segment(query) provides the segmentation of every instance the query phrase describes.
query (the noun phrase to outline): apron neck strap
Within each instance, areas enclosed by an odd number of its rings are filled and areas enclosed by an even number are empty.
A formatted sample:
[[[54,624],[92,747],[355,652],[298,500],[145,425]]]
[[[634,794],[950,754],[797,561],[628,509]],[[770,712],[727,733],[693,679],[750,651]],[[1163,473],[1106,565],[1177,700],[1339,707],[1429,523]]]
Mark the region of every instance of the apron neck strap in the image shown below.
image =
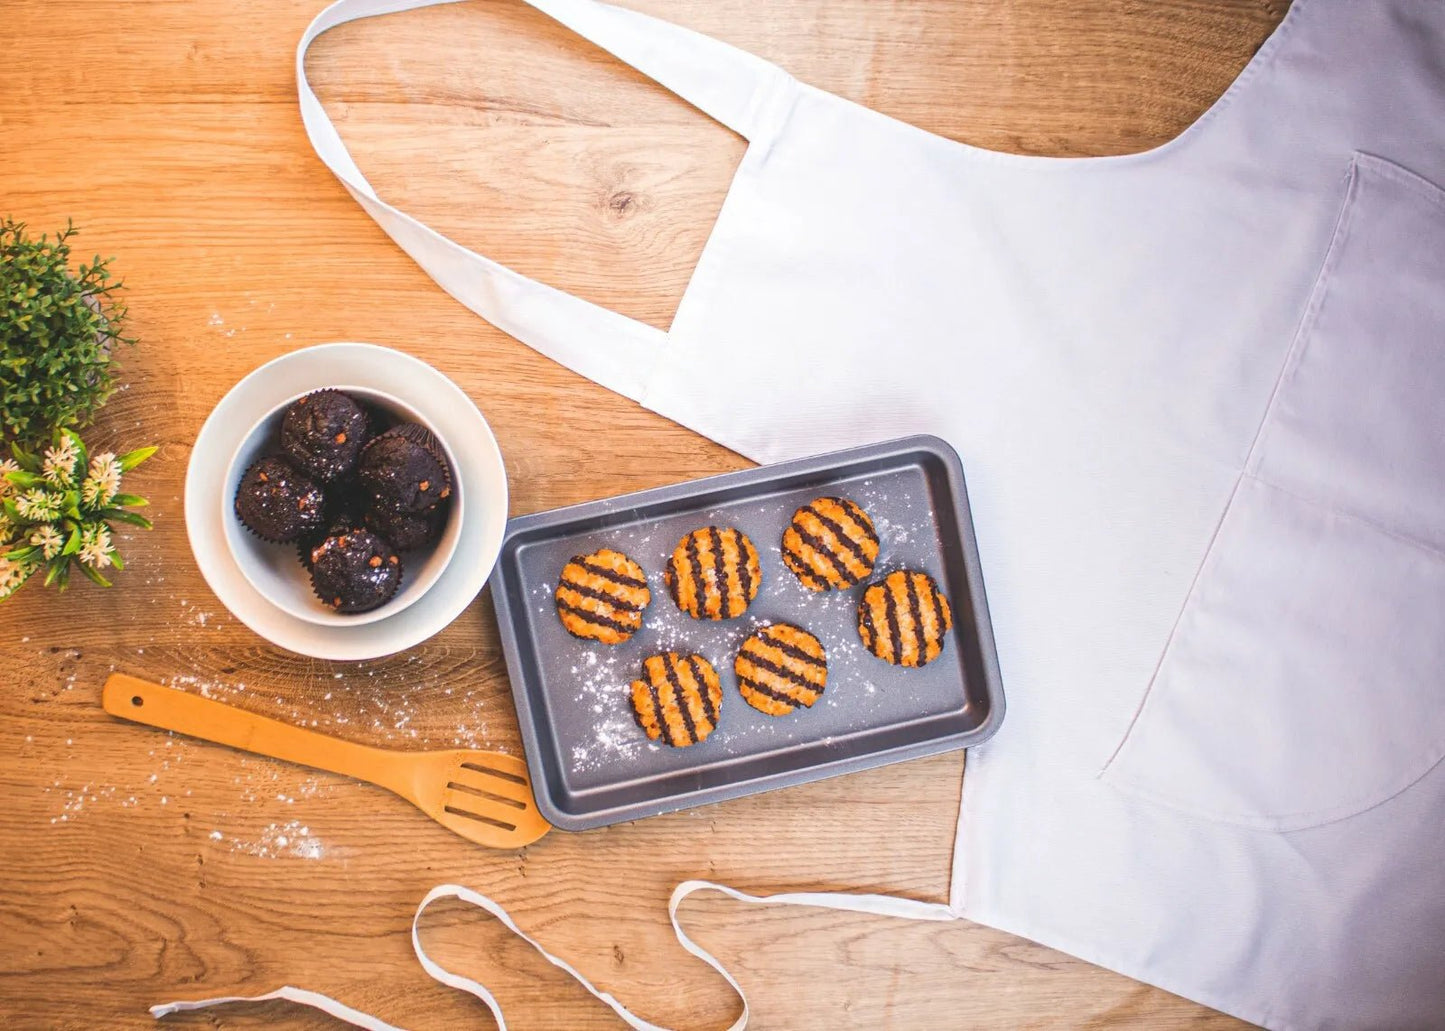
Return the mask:
[[[751,142],[763,131],[774,86],[787,75],[774,64],[713,38],[646,15],[593,0],[524,0],[531,5],[651,79]]]
[[[667,338],[663,331],[531,279],[458,244],[381,199],[358,168],[305,76],[305,57],[311,43],[329,29],[356,20],[461,0],[337,0],[313,19],[298,44],[295,62],[302,121],[316,152],[368,214],[445,290],[487,321],[539,351],[608,388],[640,401],[647,377]],[[591,0],[523,0],[654,80],[748,140],[773,133],[785,110],[790,77],[775,65],[728,45],[658,19]]]

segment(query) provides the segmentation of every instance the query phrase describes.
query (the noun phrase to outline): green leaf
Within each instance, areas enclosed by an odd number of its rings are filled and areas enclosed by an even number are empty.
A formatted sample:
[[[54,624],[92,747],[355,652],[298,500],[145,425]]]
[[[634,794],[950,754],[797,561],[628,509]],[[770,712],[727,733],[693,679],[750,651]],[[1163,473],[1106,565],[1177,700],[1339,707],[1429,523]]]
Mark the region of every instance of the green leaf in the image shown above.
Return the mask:
[[[47,480],[41,475],[21,470],[5,474],[5,479],[23,489],[27,489],[46,485]]]
[[[81,563],[79,567],[82,570],[83,574],[102,588],[108,588],[112,586],[112,583],[96,570],[90,566]]]
[[[149,501],[144,497],[132,494],[117,494],[111,501],[112,505],[118,507],[144,507],[149,505]]]
[[[116,550],[112,550],[107,554],[112,563],[117,570],[124,570],[124,563],[120,554]]]
[[[18,564],[23,564],[30,561],[38,555],[42,553],[42,549],[38,546],[33,545],[20,548],[9,552],[0,557]]]
[[[106,521],[117,521],[140,527],[148,530],[153,528],[151,521],[135,513],[115,508],[106,508],[97,513],[99,518]]]
[[[79,526],[75,526],[58,557],[63,558],[76,554],[79,550],[81,545],[81,530]]]
[[[119,461],[122,472],[128,472],[135,468],[151,457],[159,450],[158,446],[150,446],[134,450],[120,457]]]
[[[63,592],[68,585],[70,577],[71,565],[68,561],[60,570],[59,574],[56,579],[56,583],[58,590]]]
[[[59,578],[63,570],[67,570],[69,565],[69,558],[66,556],[60,556],[49,562],[46,575],[42,586],[48,587]]]
[[[43,466],[41,460],[38,455],[28,452],[17,443],[13,443],[11,447],[12,456],[22,470],[35,474],[41,474]]]
[[[28,524],[29,520],[21,516],[17,507],[13,501],[8,498],[0,502],[0,507],[5,513],[8,522],[17,525],[23,525]]]

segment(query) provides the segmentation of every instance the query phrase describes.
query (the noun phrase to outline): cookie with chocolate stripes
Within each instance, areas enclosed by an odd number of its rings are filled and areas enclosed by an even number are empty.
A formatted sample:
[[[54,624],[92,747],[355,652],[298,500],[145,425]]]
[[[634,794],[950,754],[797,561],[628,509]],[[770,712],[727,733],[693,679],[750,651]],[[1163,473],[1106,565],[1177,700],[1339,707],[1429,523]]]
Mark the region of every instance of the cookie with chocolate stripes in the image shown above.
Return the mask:
[[[709,526],[693,531],[681,539],[664,572],[664,580],[673,600],[682,611],[698,619],[722,620],[741,616],[756,596],[761,582],[761,572],[758,552],[747,536],[737,529]]]
[[[880,540],[871,520],[863,509],[851,500],[835,497],[820,497],[798,509],[783,534],[780,553],[785,564],[808,589],[815,591],[853,587],[871,574],[879,553]]]
[[[642,627],[643,614],[651,599],[645,575],[639,565],[625,554],[609,549],[603,549],[588,555],[576,556],[562,568],[554,595],[558,614],[563,627],[574,636],[613,646],[627,640]]]
[[[876,656],[894,665],[917,667],[933,661],[941,652],[952,624],[950,604],[930,575],[918,571],[900,570],[869,586],[859,603],[857,626],[862,643]]]
[[[644,659],[642,677],[630,684],[632,706],[637,722],[650,739],[675,747],[689,746],[705,740],[717,726],[722,698],[720,682],[715,669],[701,656],[667,652]]]
[[[827,681],[826,651],[818,639],[806,631],[790,624],[775,624],[762,627],[744,641],[735,660],[734,667],[741,695],[755,709],[772,716],[786,715],[800,706],[810,707],[820,698]]]

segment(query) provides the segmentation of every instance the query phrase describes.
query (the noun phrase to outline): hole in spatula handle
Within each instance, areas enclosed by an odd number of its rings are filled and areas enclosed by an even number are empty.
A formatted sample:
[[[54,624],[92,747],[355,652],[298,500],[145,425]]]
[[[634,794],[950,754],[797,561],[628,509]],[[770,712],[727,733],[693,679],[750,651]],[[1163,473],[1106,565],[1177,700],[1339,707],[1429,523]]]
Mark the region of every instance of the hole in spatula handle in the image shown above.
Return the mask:
[[[141,707],[145,703],[141,696],[137,695],[131,698],[131,704],[136,707]]]

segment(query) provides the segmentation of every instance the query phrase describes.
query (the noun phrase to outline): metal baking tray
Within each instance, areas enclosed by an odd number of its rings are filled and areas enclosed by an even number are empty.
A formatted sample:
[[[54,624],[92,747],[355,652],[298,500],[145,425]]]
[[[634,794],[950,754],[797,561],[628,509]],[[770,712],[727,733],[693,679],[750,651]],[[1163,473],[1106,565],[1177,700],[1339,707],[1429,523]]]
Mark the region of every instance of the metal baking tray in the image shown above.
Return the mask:
[[[949,444],[933,436],[913,437],[732,473],[512,519],[490,584],[538,810],[557,828],[582,830],[957,749],[983,742],[996,731],[1004,715],[1004,701],[961,463]],[[951,601],[955,628],[940,657],[919,670],[893,667],[866,651],[856,633],[856,606],[866,585],[904,566],[933,574]],[[805,589],[780,560],[780,539],[794,511],[818,495],[850,497],[869,513],[882,540],[874,575],[853,589],[816,594]],[[674,606],[661,580],[666,561],[684,534],[706,525],[736,526],[752,539],[760,554],[763,583],[744,616],[728,621],[693,620]],[[574,638],[560,625],[552,599],[557,576],[570,557],[604,547],[624,551],[644,567],[653,596],[641,630],[625,643],[611,647]],[[635,722],[627,693],[646,656],[665,650],[700,653],[718,670],[724,688],[719,726],[705,742],[680,749],[650,742]],[[743,639],[762,623],[793,622],[816,635],[828,651],[828,686],[814,707],[770,718],[747,704],[737,690],[732,662]]]

